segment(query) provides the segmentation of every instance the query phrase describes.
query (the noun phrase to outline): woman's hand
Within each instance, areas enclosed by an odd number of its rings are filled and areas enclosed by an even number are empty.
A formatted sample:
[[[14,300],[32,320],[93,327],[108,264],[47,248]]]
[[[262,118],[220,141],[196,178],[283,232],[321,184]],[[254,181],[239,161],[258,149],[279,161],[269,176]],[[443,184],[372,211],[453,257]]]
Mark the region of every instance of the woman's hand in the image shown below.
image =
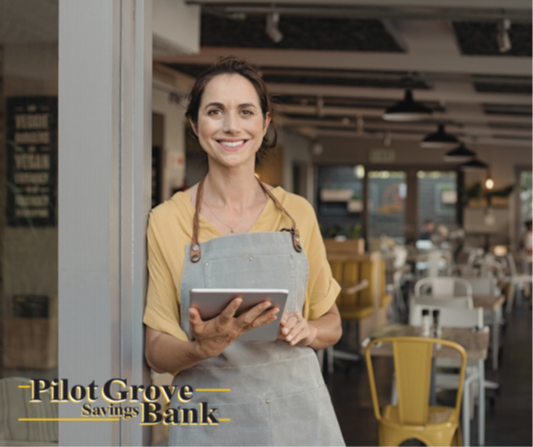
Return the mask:
[[[189,321],[195,337],[194,343],[196,355],[201,358],[205,359],[217,356],[227,347],[231,344],[239,337],[249,330],[268,324],[275,320],[276,316],[279,311],[278,306],[266,311],[272,306],[271,302],[267,300],[255,306],[235,319],[235,315],[242,301],[242,297],[235,297],[219,316],[210,320],[205,321],[201,319],[198,310],[191,308],[189,311]]]
[[[280,325],[280,330],[278,334],[278,339],[284,340],[292,346],[298,344],[304,346],[310,345],[316,337],[317,333],[317,328],[312,325],[302,316],[300,312],[292,312],[285,310]]]

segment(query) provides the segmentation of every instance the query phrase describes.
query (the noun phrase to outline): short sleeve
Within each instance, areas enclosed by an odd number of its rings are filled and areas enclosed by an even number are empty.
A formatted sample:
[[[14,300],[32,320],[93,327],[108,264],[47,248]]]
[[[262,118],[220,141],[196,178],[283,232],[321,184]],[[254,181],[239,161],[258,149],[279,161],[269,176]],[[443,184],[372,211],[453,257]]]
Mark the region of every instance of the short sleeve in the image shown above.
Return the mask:
[[[184,341],[189,340],[180,326],[179,299],[170,269],[164,255],[160,242],[163,236],[161,229],[158,228],[157,221],[157,216],[152,212],[150,216],[147,232],[148,265],[149,277],[146,304],[143,320],[144,324],[156,330],[173,336]]]
[[[305,248],[308,259],[309,267],[309,276],[306,297],[306,302],[304,306],[304,317],[309,320],[314,320],[325,314],[334,304],[342,288],[333,277],[330,266],[328,262],[324,244],[313,208],[309,205],[308,227],[307,228],[309,240]]]

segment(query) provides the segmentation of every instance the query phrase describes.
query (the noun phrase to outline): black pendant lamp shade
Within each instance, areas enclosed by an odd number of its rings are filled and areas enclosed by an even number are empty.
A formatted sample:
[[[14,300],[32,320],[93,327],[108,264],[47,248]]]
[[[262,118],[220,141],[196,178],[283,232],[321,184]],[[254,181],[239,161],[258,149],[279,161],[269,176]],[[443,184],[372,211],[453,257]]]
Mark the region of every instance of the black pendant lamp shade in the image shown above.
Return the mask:
[[[445,128],[444,124],[439,124],[438,131],[428,134],[420,143],[420,147],[424,148],[433,149],[451,149],[456,146],[460,143],[457,137],[451,134],[445,132]]]
[[[467,162],[475,158],[476,154],[472,151],[466,148],[463,143],[460,143],[460,146],[455,149],[450,151],[446,153],[444,157],[444,161],[458,163],[463,162]]]
[[[428,108],[421,103],[414,101],[413,98],[412,92],[409,88],[405,93],[405,96],[403,100],[388,108],[386,110],[382,117],[385,121],[406,122],[417,121],[422,120],[428,117],[432,114],[432,110]]]
[[[476,158],[474,158],[474,159],[463,164],[459,166],[461,170],[466,172],[473,171],[477,171],[484,170],[488,169],[488,165],[485,163],[481,161]]]

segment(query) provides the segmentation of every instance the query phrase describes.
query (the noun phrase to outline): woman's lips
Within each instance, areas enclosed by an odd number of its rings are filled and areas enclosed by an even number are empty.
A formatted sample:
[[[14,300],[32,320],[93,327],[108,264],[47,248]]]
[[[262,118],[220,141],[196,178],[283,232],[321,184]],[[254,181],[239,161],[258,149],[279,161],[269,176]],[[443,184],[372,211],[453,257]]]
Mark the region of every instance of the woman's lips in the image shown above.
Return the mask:
[[[242,139],[244,140],[236,140],[232,141],[224,140],[217,140],[218,143],[224,150],[229,151],[236,151],[240,149],[246,144],[247,140]]]

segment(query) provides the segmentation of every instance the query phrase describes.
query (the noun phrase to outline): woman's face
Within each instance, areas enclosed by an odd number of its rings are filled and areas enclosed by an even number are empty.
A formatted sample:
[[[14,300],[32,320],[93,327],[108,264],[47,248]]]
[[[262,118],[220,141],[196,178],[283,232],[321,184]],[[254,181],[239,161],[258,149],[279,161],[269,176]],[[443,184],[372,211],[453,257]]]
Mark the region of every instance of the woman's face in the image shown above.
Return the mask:
[[[252,83],[243,76],[236,74],[223,74],[215,77],[207,84],[204,90],[198,113],[197,125],[192,124],[201,146],[208,154],[210,164],[216,163],[226,167],[235,167],[255,163],[255,154],[259,149],[271,118],[269,114],[264,118],[261,110],[259,97]]]

